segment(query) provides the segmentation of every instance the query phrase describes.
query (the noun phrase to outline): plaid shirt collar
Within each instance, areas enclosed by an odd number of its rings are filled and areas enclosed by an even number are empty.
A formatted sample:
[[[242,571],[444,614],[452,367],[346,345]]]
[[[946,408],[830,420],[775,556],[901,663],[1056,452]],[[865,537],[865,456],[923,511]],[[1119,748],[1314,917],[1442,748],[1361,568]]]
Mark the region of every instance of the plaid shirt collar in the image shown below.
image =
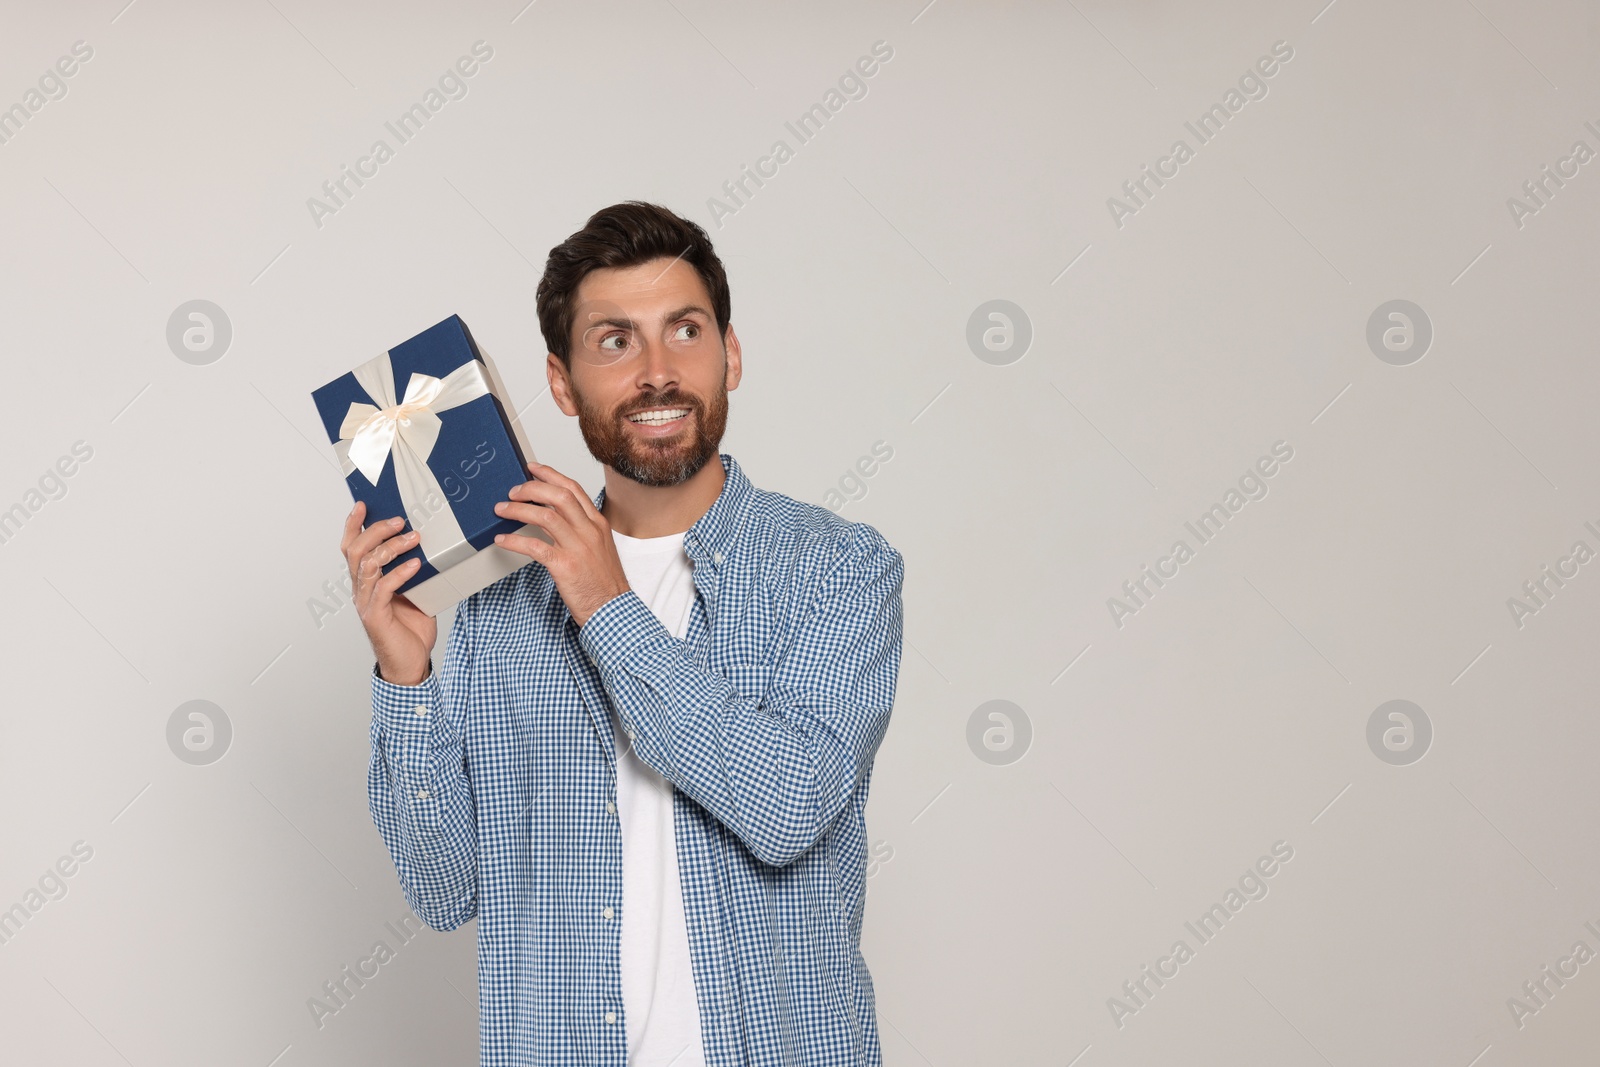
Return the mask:
[[[731,545],[744,524],[751,498],[751,483],[733,456],[726,453],[719,453],[725,472],[725,482],[720,493],[709,509],[685,531],[684,546],[687,555],[698,565],[706,563],[719,568],[729,553]],[[593,502],[597,510],[603,507],[606,491],[603,486]]]

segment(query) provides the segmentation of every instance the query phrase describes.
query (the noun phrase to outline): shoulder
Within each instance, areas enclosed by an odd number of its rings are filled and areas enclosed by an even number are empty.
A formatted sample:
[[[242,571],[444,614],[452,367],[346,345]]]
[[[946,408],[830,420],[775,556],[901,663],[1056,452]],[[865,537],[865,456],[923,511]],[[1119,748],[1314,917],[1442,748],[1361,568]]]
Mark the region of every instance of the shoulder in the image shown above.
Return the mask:
[[[887,572],[903,570],[903,558],[882,533],[869,523],[847,519],[823,506],[801,501],[782,493],[752,486],[743,528],[737,539],[736,551],[744,556],[746,564],[761,572],[766,580],[787,581],[819,592],[840,581],[853,585]]]

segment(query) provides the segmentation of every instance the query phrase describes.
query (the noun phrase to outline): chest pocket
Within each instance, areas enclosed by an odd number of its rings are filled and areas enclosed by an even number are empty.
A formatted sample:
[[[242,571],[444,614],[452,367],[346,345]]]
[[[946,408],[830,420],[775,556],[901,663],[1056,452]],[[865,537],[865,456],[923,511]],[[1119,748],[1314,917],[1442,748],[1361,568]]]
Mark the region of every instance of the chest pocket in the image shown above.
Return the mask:
[[[773,665],[761,663],[732,663],[723,668],[723,672],[736,691],[743,697],[760,701],[768,691],[774,671]]]

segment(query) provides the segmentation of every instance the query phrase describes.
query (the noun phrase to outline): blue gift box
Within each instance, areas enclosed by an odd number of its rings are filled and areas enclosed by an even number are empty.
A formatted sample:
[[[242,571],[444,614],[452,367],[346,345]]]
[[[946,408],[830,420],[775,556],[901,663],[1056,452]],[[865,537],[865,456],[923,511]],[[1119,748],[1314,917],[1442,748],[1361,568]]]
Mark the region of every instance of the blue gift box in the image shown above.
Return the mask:
[[[549,539],[541,529],[495,515],[494,505],[508,498],[510,488],[529,480],[528,461],[533,456],[497,373],[459,316],[453,315],[311,393],[354,498],[366,502],[366,524],[404,515],[404,531],[421,531],[420,543],[385,566],[385,573],[415,557],[422,565],[398,590],[430,616],[531,561],[493,544],[497,534],[524,534]]]

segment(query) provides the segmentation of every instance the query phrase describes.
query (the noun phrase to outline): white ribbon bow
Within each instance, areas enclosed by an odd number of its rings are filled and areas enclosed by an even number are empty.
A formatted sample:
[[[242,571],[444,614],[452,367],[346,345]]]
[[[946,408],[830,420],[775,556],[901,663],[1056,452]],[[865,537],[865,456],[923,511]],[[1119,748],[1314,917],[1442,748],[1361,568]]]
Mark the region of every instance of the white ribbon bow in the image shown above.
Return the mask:
[[[444,490],[427,464],[442,427],[437,414],[491,393],[482,365],[473,358],[442,378],[412,373],[403,400],[396,402],[392,362],[387,352],[352,371],[359,384],[379,405],[351,402],[334,448],[346,476],[358,470],[376,486],[391,454],[394,458],[397,485],[406,516],[417,531],[424,556],[436,570],[443,571],[477,553],[445,501]]]

